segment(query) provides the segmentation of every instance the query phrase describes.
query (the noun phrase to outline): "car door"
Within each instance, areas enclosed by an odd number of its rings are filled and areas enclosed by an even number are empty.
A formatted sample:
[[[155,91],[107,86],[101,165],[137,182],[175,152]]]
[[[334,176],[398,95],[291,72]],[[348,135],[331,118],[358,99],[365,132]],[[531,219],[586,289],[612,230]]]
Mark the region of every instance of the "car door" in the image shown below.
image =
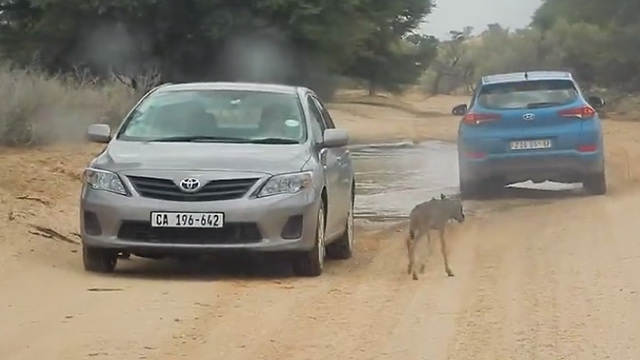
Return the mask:
[[[317,155],[319,161],[323,168],[327,193],[327,200],[326,234],[330,237],[342,228],[342,224],[340,224],[338,215],[341,213],[335,209],[340,207],[340,166],[338,160],[337,152],[333,149],[325,148],[320,148]],[[307,104],[313,125],[317,130],[313,132],[314,138],[314,142],[321,143],[323,138],[323,134],[326,127],[320,110],[314,100],[312,95],[307,95]]]
[[[337,164],[339,168],[339,180],[340,204],[335,206],[336,210],[339,210],[338,221],[342,220],[341,224],[345,224],[351,204],[351,193],[353,178],[353,169],[348,146],[330,149],[334,153],[337,159]],[[327,109],[319,98],[314,96],[313,98],[321,113],[326,128],[331,129],[335,129],[336,128],[331,116]]]

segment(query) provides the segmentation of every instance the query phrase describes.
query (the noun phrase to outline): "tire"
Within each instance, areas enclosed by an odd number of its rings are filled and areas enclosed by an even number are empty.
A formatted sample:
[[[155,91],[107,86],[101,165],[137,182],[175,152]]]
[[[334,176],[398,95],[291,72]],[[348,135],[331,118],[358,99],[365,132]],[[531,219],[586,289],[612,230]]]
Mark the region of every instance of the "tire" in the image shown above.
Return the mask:
[[[588,178],[583,181],[583,186],[585,190],[593,195],[605,195],[607,192],[607,187],[606,176],[604,171],[598,173],[590,175]]]
[[[463,160],[460,158],[458,158],[459,170],[459,180],[460,196],[463,200],[472,199],[476,197],[478,193],[479,187],[477,181],[474,181],[471,176],[470,177],[463,165]],[[458,149],[459,154],[462,152]]]
[[[489,178],[482,182],[479,187],[484,195],[492,196],[499,195],[505,188],[504,181],[503,179]]]
[[[326,250],[326,254],[328,258],[339,260],[346,260],[352,258],[353,254],[355,241],[354,234],[354,201],[352,196],[350,207],[347,218],[345,231],[340,238],[327,245]]]
[[[313,248],[309,250],[295,255],[292,264],[293,270],[296,275],[306,277],[316,277],[321,275],[324,267],[325,251],[325,239],[326,221],[325,206],[324,201],[322,201],[318,210],[315,239]]]
[[[110,250],[92,247],[85,245],[83,245],[82,249],[84,269],[89,272],[102,273],[111,273],[115,271],[118,259],[118,253]]]
[[[472,181],[468,180],[466,180],[461,177],[459,182],[460,188],[460,195],[463,200],[472,199],[476,197],[478,192],[478,184]]]

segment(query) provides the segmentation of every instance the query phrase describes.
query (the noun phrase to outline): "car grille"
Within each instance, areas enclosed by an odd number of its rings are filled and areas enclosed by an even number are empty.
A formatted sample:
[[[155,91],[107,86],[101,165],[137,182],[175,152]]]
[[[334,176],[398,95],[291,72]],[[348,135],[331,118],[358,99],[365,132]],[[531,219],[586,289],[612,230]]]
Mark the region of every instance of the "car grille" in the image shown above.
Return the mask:
[[[148,222],[130,221],[124,221],[121,225],[117,237],[123,240],[149,242],[149,243],[188,244],[202,245],[211,244],[246,244],[257,243],[261,241],[262,237],[256,223],[227,223],[224,228],[217,229],[207,228],[153,228]]]
[[[207,183],[195,193],[187,193],[183,191],[172,181],[168,179],[153,178],[149,177],[127,176],[140,195],[144,197],[172,201],[216,201],[236,199],[242,197],[258,180],[258,178],[213,180]]]

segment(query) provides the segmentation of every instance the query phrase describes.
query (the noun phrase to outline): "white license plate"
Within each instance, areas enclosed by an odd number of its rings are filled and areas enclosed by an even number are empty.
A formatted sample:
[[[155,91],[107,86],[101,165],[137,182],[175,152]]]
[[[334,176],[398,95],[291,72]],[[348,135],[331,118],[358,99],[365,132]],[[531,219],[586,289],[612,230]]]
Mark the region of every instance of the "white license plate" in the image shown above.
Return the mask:
[[[526,141],[512,141],[510,144],[510,150],[519,150],[542,149],[547,149],[552,147],[551,140],[530,140]]]
[[[151,227],[174,228],[222,228],[224,225],[224,213],[198,212],[151,212]]]

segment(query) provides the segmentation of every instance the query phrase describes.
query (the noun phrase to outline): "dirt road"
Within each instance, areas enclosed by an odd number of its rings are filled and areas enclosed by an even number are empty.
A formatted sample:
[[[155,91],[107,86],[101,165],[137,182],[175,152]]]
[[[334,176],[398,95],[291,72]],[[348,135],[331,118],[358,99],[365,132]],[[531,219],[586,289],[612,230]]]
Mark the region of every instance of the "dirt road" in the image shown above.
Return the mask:
[[[382,228],[358,227],[358,253],[352,261],[330,264],[325,276],[315,279],[290,278],[270,264],[253,263],[254,273],[208,268],[209,263],[183,267],[171,262],[123,261],[122,272],[111,277],[83,273],[77,236],[78,173],[96,147],[82,147],[0,152],[0,267],[0,360],[146,359],[390,359],[397,360],[482,359],[640,359],[640,238],[640,186],[640,167],[629,159],[640,155],[639,123],[606,122],[607,159],[611,193],[604,197],[585,197],[568,193],[550,193],[531,190],[514,191],[511,198],[468,204],[479,211],[464,224],[451,228],[451,266],[457,277],[446,278],[439,255],[430,261],[427,273],[420,281],[412,281],[405,273],[404,247],[405,223]],[[459,99],[446,98],[415,102],[416,113],[357,105],[335,105],[337,121],[362,139],[455,137],[456,120],[447,116],[416,117],[421,110],[447,109]],[[62,236],[39,233],[32,225],[43,226],[58,232]],[[385,125],[389,118],[395,119],[396,126]]]

